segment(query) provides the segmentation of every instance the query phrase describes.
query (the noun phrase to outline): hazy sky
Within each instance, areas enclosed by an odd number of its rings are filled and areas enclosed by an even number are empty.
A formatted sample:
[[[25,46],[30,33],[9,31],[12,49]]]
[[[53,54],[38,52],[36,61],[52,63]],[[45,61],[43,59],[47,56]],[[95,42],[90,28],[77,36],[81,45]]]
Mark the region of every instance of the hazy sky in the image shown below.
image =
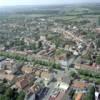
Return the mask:
[[[78,3],[91,2],[89,3],[96,2],[100,2],[100,0],[0,0],[0,6],[4,6],[17,5],[44,5],[51,4],[49,5],[56,4],[61,4],[74,3]]]

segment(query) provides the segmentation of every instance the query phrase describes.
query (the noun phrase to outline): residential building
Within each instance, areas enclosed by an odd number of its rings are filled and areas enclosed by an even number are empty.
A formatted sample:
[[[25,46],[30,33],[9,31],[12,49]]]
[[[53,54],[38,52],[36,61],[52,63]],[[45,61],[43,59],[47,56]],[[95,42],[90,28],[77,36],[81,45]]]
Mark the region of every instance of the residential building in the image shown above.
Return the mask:
[[[21,70],[22,72],[28,74],[28,73],[32,73],[33,72],[33,68],[29,66],[25,65],[27,66],[23,66]]]
[[[21,89],[23,89],[27,86],[28,86],[29,83],[27,79],[23,79],[21,80],[17,82],[16,81],[16,86]]]

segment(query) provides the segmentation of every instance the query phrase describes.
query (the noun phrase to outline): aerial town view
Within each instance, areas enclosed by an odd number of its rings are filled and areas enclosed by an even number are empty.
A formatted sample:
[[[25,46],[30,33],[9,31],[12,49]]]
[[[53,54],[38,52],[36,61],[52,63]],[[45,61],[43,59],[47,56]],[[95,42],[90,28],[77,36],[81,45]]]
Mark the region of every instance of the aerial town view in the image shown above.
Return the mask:
[[[100,100],[100,0],[0,0],[0,100]]]

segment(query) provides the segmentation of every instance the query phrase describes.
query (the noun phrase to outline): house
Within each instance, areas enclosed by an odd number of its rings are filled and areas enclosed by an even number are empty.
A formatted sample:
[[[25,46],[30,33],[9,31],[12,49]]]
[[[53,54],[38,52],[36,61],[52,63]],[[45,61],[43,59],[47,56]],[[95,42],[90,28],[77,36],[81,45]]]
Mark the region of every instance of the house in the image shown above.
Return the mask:
[[[57,82],[57,88],[61,89],[62,90],[67,91],[68,87],[69,89],[69,84],[62,82]]]
[[[21,70],[22,72],[27,73],[32,73],[33,69],[32,67],[27,66],[23,66]]]
[[[59,75],[62,76],[58,78],[57,81],[57,86],[56,84],[57,88],[58,88],[64,91],[67,91],[69,87],[70,81],[69,77],[65,75]]]
[[[21,89],[23,89],[27,86],[28,86],[29,83],[27,79],[23,79],[21,80],[17,82],[16,81],[16,86]]]
[[[84,92],[86,92],[86,90],[88,87],[88,83],[81,81],[75,80],[74,82],[73,80],[72,86],[71,86],[74,90]]]
[[[43,71],[41,74],[41,78],[45,79],[43,80],[48,80],[50,77],[50,73],[47,71]]]
[[[35,70],[34,74],[36,77],[40,77],[42,72],[41,70]]]
[[[98,67],[94,62],[93,65],[85,64],[75,64],[75,66],[73,66],[77,69],[89,70],[94,71],[100,71],[100,67]]]
[[[44,71],[41,73],[41,77],[44,81],[45,85],[46,85],[51,81],[54,79],[54,75],[48,72],[48,71]]]
[[[12,82],[12,81],[16,79],[16,76],[12,74],[8,75],[5,75],[5,79]]]
[[[9,81],[11,81],[15,80],[16,76],[12,74],[6,74],[2,72],[0,74],[0,78],[1,80],[5,79]]]
[[[38,85],[34,84],[30,87],[29,91],[32,93],[37,93],[35,92],[39,91],[40,87]]]

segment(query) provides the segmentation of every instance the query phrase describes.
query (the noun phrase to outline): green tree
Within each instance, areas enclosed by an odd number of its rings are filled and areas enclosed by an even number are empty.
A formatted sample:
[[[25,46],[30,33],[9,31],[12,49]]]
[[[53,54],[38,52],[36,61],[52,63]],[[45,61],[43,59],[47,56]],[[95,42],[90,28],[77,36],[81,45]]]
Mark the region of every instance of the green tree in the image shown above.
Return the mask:
[[[96,44],[99,49],[100,47],[100,38],[96,40]]]
[[[100,54],[98,57],[97,55],[96,62],[98,64],[100,64]]]
[[[73,71],[72,72],[71,70],[70,75],[72,78],[77,78],[77,74]]]
[[[10,88],[8,88],[5,93],[5,96],[11,99],[12,98],[14,93],[12,89]]]
[[[98,19],[98,25],[100,25],[100,16]]]
[[[0,100],[10,100],[7,96],[3,95],[0,95]]]
[[[42,46],[42,42],[40,41],[39,40],[37,48],[41,48]]]
[[[92,87],[89,87],[89,91],[88,92],[84,98],[84,100],[95,100],[95,90],[94,86],[90,86]]]
[[[24,100],[25,94],[23,91],[21,91],[18,96],[17,99],[18,100]]]

